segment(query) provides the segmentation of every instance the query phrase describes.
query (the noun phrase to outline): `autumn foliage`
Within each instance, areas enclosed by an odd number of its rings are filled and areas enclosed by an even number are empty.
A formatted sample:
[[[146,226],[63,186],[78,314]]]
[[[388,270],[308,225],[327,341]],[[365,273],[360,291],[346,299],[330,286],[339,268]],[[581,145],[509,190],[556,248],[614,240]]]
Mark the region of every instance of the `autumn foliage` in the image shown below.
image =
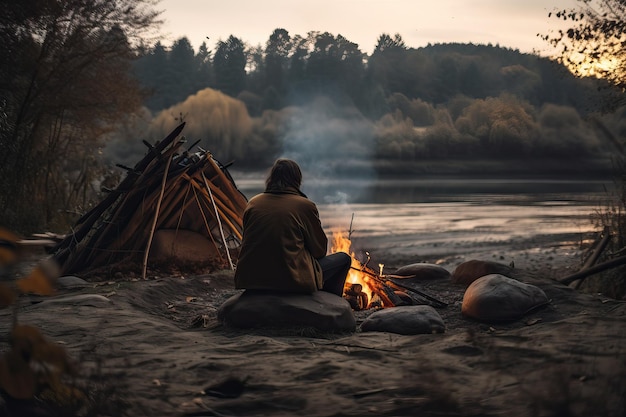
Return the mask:
[[[0,356],[0,392],[5,399],[27,400],[43,395],[56,402],[78,401],[83,395],[75,389],[68,386],[63,382],[65,377],[75,375],[77,370],[64,348],[49,339],[35,326],[18,323],[17,308],[21,296],[25,294],[35,294],[45,296],[54,294],[55,290],[54,284],[60,270],[54,261],[47,259],[38,263],[29,274],[14,281],[4,280],[0,284],[0,308],[16,307],[13,314],[13,322],[7,337],[9,349]],[[22,250],[19,237],[10,231],[0,228],[0,269],[3,278],[10,276],[8,272],[21,261]]]

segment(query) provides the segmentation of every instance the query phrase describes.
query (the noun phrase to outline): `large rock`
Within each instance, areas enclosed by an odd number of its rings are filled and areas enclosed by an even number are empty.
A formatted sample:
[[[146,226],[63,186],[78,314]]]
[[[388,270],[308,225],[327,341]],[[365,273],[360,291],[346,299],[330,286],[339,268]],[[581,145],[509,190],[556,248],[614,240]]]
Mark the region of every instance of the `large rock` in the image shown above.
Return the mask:
[[[415,263],[400,267],[393,273],[394,277],[407,277],[407,279],[424,280],[449,279],[451,276],[450,272],[446,269],[439,265],[427,263]]]
[[[460,264],[457,266],[451,275],[452,282],[468,286],[477,279],[490,274],[498,274],[507,276],[511,274],[513,268],[507,265],[491,261],[471,260]]]
[[[343,298],[325,291],[318,291],[310,295],[304,294],[286,294],[264,291],[253,291],[247,290],[228,299],[218,310],[218,320],[226,326],[241,328],[291,328],[296,327],[313,328],[325,332],[353,332],[356,328],[356,322],[349,303]]]
[[[387,332],[408,335],[420,334],[443,333],[445,330],[445,325],[440,315],[433,307],[424,305],[410,306],[395,307],[383,309],[371,314],[368,318],[364,320],[360,327],[362,331],[374,331]]]
[[[508,277],[497,274],[491,274],[482,277],[473,282],[465,291],[462,303],[462,314],[480,321],[491,322],[513,321],[521,318],[532,310],[549,303],[548,299],[543,290],[533,285],[523,283]]]

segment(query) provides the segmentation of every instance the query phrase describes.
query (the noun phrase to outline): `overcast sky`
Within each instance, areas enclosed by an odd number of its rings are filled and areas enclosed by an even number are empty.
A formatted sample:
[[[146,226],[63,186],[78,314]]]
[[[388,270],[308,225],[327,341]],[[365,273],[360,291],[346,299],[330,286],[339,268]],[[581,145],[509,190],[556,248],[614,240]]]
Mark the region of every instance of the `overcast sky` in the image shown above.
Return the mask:
[[[310,31],[329,32],[335,36],[340,34],[350,41],[358,44],[362,52],[371,54],[381,33],[393,35],[398,32],[409,47],[419,48],[428,44],[453,42],[498,45],[526,52],[535,50],[543,55],[551,53],[549,45],[538,37],[537,33],[546,34],[560,23],[555,17],[549,18],[548,13],[556,9],[578,7],[579,2],[575,0],[334,0],[301,1],[288,0],[162,0],[157,9],[163,10],[162,18],[166,21],[161,30],[166,37],[163,43],[168,46],[174,40],[187,36],[195,50],[205,39],[210,50],[218,40],[226,40],[231,34],[252,46],[264,45],[275,28],[285,28],[292,36],[298,34],[304,36]]]

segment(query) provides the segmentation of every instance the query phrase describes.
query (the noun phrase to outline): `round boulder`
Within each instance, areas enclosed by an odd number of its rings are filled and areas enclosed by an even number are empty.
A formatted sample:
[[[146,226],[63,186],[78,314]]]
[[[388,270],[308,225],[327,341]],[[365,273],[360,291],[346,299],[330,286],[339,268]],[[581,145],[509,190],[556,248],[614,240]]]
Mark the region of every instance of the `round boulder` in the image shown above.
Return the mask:
[[[457,266],[451,275],[452,282],[468,286],[477,279],[486,275],[493,274],[498,274],[507,276],[511,274],[513,268],[507,265],[491,261],[471,260],[460,264]]]
[[[247,290],[228,299],[218,310],[218,320],[226,326],[241,328],[313,328],[325,332],[352,332],[356,330],[356,322],[349,303],[343,298],[325,291],[317,291],[312,294],[292,294],[264,291],[253,291]]]
[[[521,318],[532,310],[550,303],[544,291],[533,285],[523,283],[511,278],[497,274],[491,274],[482,277],[473,282],[465,291],[462,303],[462,314],[483,322],[500,322],[513,321]]]
[[[393,273],[394,277],[399,278],[404,277],[419,280],[449,279],[451,275],[449,271],[439,265],[427,263],[415,263],[400,267]]]
[[[360,327],[362,331],[372,331],[387,332],[406,335],[442,333],[445,331],[445,325],[442,318],[433,307],[424,305],[419,305],[415,306],[407,306],[387,308],[375,312],[365,319]]]

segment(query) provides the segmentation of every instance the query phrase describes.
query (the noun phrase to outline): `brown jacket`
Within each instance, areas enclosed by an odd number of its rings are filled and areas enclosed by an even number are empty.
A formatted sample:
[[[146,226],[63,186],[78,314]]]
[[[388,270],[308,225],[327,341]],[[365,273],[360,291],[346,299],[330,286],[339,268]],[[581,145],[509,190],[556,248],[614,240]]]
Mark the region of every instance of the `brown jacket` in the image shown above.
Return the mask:
[[[251,198],[243,215],[243,241],[237,264],[235,275],[235,288],[279,290],[283,291],[311,293],[322,288],[322,271],[317,259],[325,257],[327,248],[327,238],[321,225],[317,208],[314,203],[294,190],[289,189],[280,193],[263,193]]]

